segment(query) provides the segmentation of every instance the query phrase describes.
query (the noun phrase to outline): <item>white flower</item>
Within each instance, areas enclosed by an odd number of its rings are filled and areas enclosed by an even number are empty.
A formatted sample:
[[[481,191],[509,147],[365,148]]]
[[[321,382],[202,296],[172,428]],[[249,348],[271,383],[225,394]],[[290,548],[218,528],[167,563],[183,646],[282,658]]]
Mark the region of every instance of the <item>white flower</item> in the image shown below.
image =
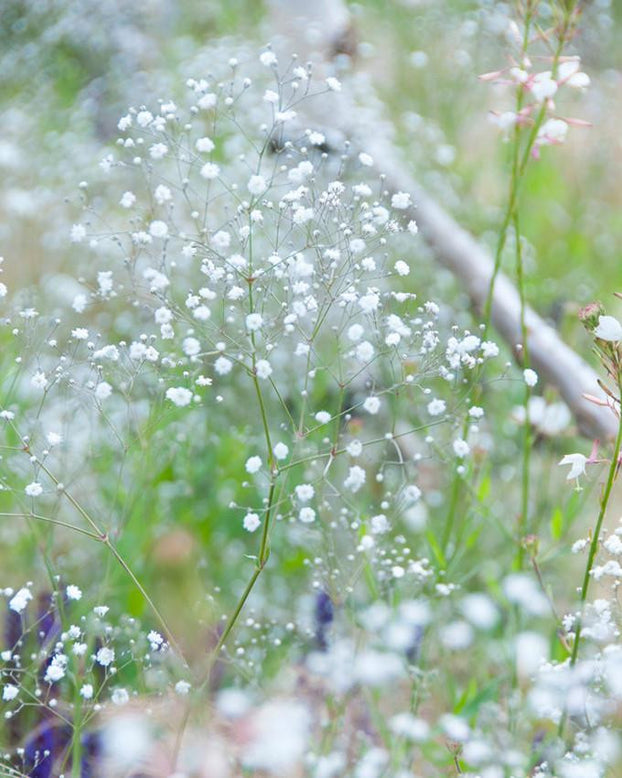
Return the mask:
[[[251,474],[257,473],[260,469],[262,465],[262,459],[258,456],[252,456],[245,462],[245,468],[248,473]]]
[[[373,415],[377,414],[380,408],[381,403],[379,398],[374,396],[366,398],[363,404],[363,408],[369,413]]]
[[[250,194],[257,196],[264,193],[267,188],[267,183],[264,177],[260,175],[252,175],[247,184],[247,188]]]
[[[8,684],[3,687],[3,692],[2,699],[5,701],[10,701],[16,698],[19,692],[18,686],[12,684]]]
[[[260,329],[263,323],[263,319],[260,313],[252,313],[247,315],[245,321],[246,327],[250,332],[254,332]]]
[[[558,465],[570,465],[571,467],[566,479],[568,480],[576,479],[585,473],[586,464],[588,460],[585,456],[579,453],[575,453],[573,454],[569,454],[564,456]]]
[[[215,360],[214,369],[218,375],[227,375],[232,370],[233,364],[230,360],[222,356]]]
[[[38,482],[32,482],[26,486],[24,491],[27,496],[32,497],[37,497],[41,495],[43,491],[42,485]]]
[[[53,657],[50,664],[47,668],[44,677],[45,681],[51,684],[59,681],[64,677],[68,660],[66,656],[60,654]]]
[[[15,594],[9,602],[9,608],[15,612],[20,613],[26,608],[28,602],[33,599],[30,589],[23,587]]]
[[[103,401],[107,399],[111,395],[112,391],[112,387],[107,381],[101,381],[97,386],[95,390],[95,396],[98,401]]]
[[[168,148],[165,144],[161,143],[156,143],[150,147],[149,151],[151,158],[157,160],[163,158],[168,152]]]
[[[198,107],[204,110],[208,110],[214,107],[217,102],[217,98],[216,94],[212,93],[206,93],[199,99],[197,103]]]
[[[150,223],[149,230],[150,234],[154,237],[161,238],[165,238],[168,234],[168,227],[166,223],[160,220],[156,220]]]
[[[213,163],[206,163],[201,169],[200,174],[204,179],[211,180],[216,179],[220,173],[220,169],[218,165]]]
[[[428,413],[432,416],[436,416],[440,415],[444,413],[446,409],[446,405],[445,401],[438,399],[433,399],[427,406]]]
[[[115,653],[114,649],[107,647],[103,647],[98,650],[95,658],[97,663],[104,667],[111,665],[115,658]]]
[[[122,207],[127,209],[131,208],[136,201],[136,197],[134,193],[130,191],[126,191],[122,196],[119,203]]]
[[[556,145],[564,142],[568,131],[568,123],[560,119],[551,118],[542,125],[538,132],[538,142],[542,145]]]
[[[407,228],[411,235],[415,235],[418,234],[419,229],[417,224],[416,221],[412,220],[408,222]]]
[[[552,79],[550,70],[536,74],[530,88],[533,95],[538,102],[542,102],[551,97],[556,93],[558,86],[555,80]]]
[[[183,680],[179,680],[175,685],[175,689],[176,693],[183,696],[188,694],[192,685],[188,682]]]
[[[196,150],[201,153],[209,153],[214,150],[215,146],[214,142],[208,137],[203,137],[196,140],[195,146]]]
[[[170,387],[166,392],[166,397],[178,407],[183,407],[189,405],[192,400],[192,392],[184,387]]]
[[[273,450],[275,458],[278,460],[282,460],[286,458],[289,453],[289,449],[287,445],[281,442],[280,442],[275,445]]]
[[[303,523],[312,523],[316,517],[316,513],[313,508],[306,506],[300,509],[299,516],[299,520]]]
[[[411,204],[410,194],[405,192],[398,192],[392,196],[391,203],[392,207],[399,210],[403,210],[409,208]]]
[[[594,330],[594,335],[603,340],[616,342],[622,340],[622,324],[614,317],[605,315],[603,316],[599,316],[599,321],[598,325]]]
[[[456,439],[453,443],[453,448],[455,455],[459,458],[463,458],[469,454],[470,448],[467,442],[462,439]]]
[[[355,439],[347,445],[346,450],[349,455],[354,458],[358,457],[362,453],[363,447],[360,441]]]
[[[126,689],[122,688],[114,690],[111,696],[112,703],[119,706],[126,705],[129,700],[129,695]]]
[[[253,532],[260,526],[261,522],[257,513],[250,512],[245,515],[243,522],[243,527],[249,532]]]
[[[533,370],[527,367],[523,372],[524,381],[528,387],[533,387],[537,384],[538,380],[538,374]]]
[[[364,329],[361,325],[357,323],[352,325],[348,328],[347,335],[349,339],[354,342],[358,341],[362,337],[364,333]]]
[[[350,467],[348,475],[344,482],[344,487],[350,490],[354,493],[358,491],[363,485],[365,483],[366,477],[365,471],[359,465],[355,465]]]
[[[80,688],[79,693],[83,698],[83,699],[88,700],[92,699],[93,695],[93,686],[87,683]]]
[[[44,390],[48,386],[48,381],[46,376],[44,372],[39,369],[31,379],[31,385],[36,388]]]
[[[395,261],[394,267],[396,271],[399,275],[403,277],[409,275],[410,271],[410,268],[406,262],[402,260]]]
[[[158,204],[162,205],[172,199],[172,195],[171,190],[166,186],[160,183],[154,191],[154,198]]]
[[[295,487],[295,491],[297,499],[301,502],[306,502],[310,500],[314,496],[315,492],[314,487],[310,484],[300,484]]]
[[[71,242],[75,243],[79,243],[83,241],[86,235],[86,230],[84,226],[80,224],[74,224],[71,229],[70,236]]]
[[[260,55],[259,59],[262,65],[269,67],[273,66],[277,64],[277,58],[273,51],[265,51]]]
[[[66,594],[69,599],[77,601],[81,599],[82,595],[82,592],[78,586],[74,585],[68,585],[66,588]]]
[[[357,156],[361,165],[369,167],[373,166],[374,162],[373,158],[369,154],[362,152]]]
[[[264,359],[259,359],[256,364],[256,374],[259,378],[263,379],[267,379],[271,375],[273,371],[269,361]]]
[[[328,77],[325,82],[327,86],[330,91],[339,92],[341,91],[342,87],[341,83],[338,79],[333,77]]]
[[[193,337],[188,337],[183,340],[182,348],[185,354],[190,357],[195,356],[199,354],[201,350],[201,346],[199,340]]]
[[[152,629],[147,635],[147,640],[149,641],[151,650],[156,651],[162,647],[164,643],[164,639],[162,635],[158,632]]]

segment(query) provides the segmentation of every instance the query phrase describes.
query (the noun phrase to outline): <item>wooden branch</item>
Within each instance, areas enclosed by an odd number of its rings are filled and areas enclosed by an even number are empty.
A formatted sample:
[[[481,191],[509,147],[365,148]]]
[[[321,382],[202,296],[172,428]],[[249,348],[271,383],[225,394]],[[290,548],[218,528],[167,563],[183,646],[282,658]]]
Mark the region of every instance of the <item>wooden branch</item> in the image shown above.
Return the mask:
[[[465,230],[418,184],[409,171],[407,162],[378,125],[361,127],[361,115],[349,105],[346,93],[331,95],[331,100],[314,101],[307,119],[329,136],[332,131],[351,139],[357,149],[369,153],[374,159],[377,170],[385,175],[386,188],[391,192],[409,192],[414,203],[409,216],[417,221],[421,235],[431,248],[437,261],[450,270],[467,292],[474,308],[481,313],[485,305],[494,264],[491,254]],[[529,307],[526,313],[530,362],[542,379],[555,386],[575,417],[581,433],[592,438],[609,439],[615,436],[618,424],[612,412],[585,399],[585,393],[605,399],[594,370],[558,336],[558,332]],[[347,10],[341,0],[323,0],[316,4],[303,0],[272,0],[269,4],[272,10],[271,29],[280,30],[289,42],[288,46],[303,56],[309,52],[309,42],[298,32],[303,29],[321,29],[321,39],[313,40],[314,53],[322,52],[326,58],[320,69],[330,68],[329,55],[330,42],[341,38],[348,26]],[[520,302],[518,291],[506,275],[500,273],[496,279],[493,296],[491,318],[493,326],[517,355],[517,345],[521,343]]]

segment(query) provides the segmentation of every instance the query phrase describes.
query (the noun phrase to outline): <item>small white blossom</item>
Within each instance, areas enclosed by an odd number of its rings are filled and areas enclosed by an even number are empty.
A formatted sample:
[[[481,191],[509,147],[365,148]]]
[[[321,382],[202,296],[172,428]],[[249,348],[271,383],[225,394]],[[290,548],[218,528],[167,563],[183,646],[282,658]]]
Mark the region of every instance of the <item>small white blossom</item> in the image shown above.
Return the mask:
[[[78,586],[71,584],[66,587],[66,593],[67,597],[71,600],[77,601],[82,598],[82,592]]]
[[[561,466],[570,465],[570,470],[566,478],[569,480],[577,479],[581,475],[585,474],[586,465],[588,460],[583,454],[577,453],[572,454],[566,454],[558,464]]]
[[[306,506],[301,508],[299,514],[299,520],[303,523],[312,523],[316,517],[316,513],[314,509],[310,507]]]
[[[538,374],[533,370],[527,367],[523,372],[524,381],[528,387],[533,387],[537,384],[538,380]]]
[[[255,455],[247,459],[245,466],[246,471],[250,474],[254,474],[258,472],[262,466],[262,461],[260,457]]]
[[[30,589],[23,587],[15,594],[9,602],[9,608],[17,613],[23,612],[29,601],[33,599]]]
[[[98,650],[95,658],[97,663],[103,667],[107,667],[111,665],[115,658],[115,653],[114,649],[107,647],[103,647]]]
[[[597,326],[594,330],[594,335],[603,340],[614,342],[622,340],[622,324],[614,317],[605,315],[603,316],[599,316],[599,322]]]
[[[455,455],[459,458],[463,458],[467,456],[470,452],[470,448],[467,442],[462,439],[456,439],[453,443],[453,448]]]
[[[287,445],[281,442],[280,442],[275,445],[273,450],[275,458],[280,461],[286,459],[289,453],[289,449]]]
[[[175,405],[178,407],[184,407],[190,404],[193,396],[191,391],[184,387],[169,387],[166,392],[166,398],[170,400]]]
[[[348,475],[344,483],[344,487],[355,493],[362,487],[366,479],[365,471],[359,465],[355,465],[350,467]]]
[[[250,512],[245,515],[243,522],[244,529],[251,533],[256,531],[256,529],[260,526],[261,522],[258,513]]]
[[[42,485],[38,482],[32,482],[26,486],[24,490],[26,495],[30,497],[36,497],[40,496],[43,492]]]
[[[398,192],[392,196],[391,202],[391,206],[396,209],[401,210],[408,209],[411,205],[411,198],[409,193],[403,192]]]

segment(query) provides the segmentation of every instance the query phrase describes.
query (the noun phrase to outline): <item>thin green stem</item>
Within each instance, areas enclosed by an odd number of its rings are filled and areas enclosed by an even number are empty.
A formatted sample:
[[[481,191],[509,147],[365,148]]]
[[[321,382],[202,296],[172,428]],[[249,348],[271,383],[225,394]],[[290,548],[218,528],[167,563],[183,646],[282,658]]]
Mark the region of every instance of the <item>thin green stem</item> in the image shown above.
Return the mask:
[[[612,490],[620,465],[620,452],[622,444],[622,417],[619,422],[613,453],[609,467],[605,487],[600,500],[600,509],[592,536],[582,583],[580,601],[580,610],[576,625],[574,642],[569,666],[574,667],[578,659],[582,634],[584,610],[588,595],[591,579],[592,567],[599,547],[601,530],[608,506]],[[558,728],[560,738],[563,734],[567,717],[565,711]],[[622,395],[622,376],[618,380],[618,390]]]
[[[522,540],[529,530],[530,461],[531,457],[531,431],[529,405],[531,394],[530,388],[526,383],[523,400],[524,416],[522,456],[521,504],[517,530],[517,543],[516,566],[519,570],[523,568],[525,551]],[[519,213],[516,209],[513,220],[516,246],[516,266],[517,284],[520,300],[520,320],[522,365],[525,370],[530,366],[528,335],[526,320],[526,299],[524,279],[524,271],[520,233]]]

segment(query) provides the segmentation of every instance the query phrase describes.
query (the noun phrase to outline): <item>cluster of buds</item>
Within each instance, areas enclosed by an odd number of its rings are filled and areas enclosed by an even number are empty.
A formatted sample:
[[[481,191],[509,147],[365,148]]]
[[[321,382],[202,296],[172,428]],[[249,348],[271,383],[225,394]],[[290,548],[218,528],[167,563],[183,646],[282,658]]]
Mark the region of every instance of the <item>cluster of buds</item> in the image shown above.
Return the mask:
[[[580,69],[581,65],[579,56],[551,56],[538,58],[550,65],[550,69],[536,72],[529,57],[523,50],[518,60],[507,68],[481,75],[480,80],[506,84],[518,89],[520,97],[516,110],[501,112],[491,111],[490,116],[491,120],[507,137],[515,127],[538,125],[537,135],[533,141],[531,152],[534,157],[538,159],[540,147],[547,145],[558,145],[564,142],[569,126],[589,126],[588,122],[578,119],[557,116],[554,99],[560,89],[565,86],[581,90],[585,90],[590,84],[590,77]],[[523,49],[523,41],[518,27],[513,21],[510,26],[510,34]]]

